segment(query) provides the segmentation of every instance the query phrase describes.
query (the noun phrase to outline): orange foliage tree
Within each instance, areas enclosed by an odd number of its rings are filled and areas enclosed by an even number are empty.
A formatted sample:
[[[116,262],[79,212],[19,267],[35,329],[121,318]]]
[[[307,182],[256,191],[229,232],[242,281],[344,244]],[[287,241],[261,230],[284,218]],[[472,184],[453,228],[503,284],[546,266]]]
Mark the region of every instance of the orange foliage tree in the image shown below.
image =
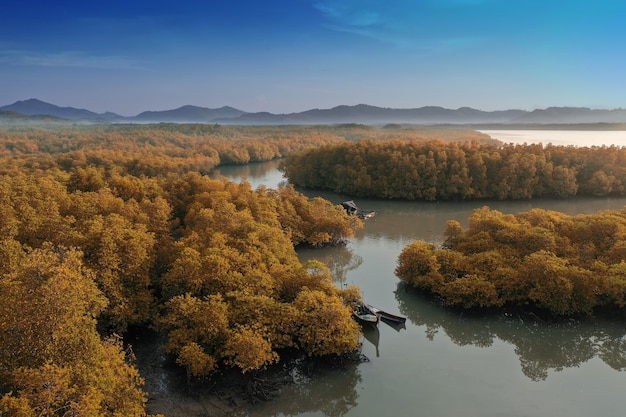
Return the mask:
[[[479,142],[469,132],[459,132],[456,141],[414,139],[366,140],[328,144],[287,156],[283,169],[291,184],[312,189],[324,189],[356,196],[414,200],[527,199],[538,197],[554,197],[563,198],[579,195],[597,196],[624,195],[626,180],[626,149],[612,146],[584,148],[535,145],[507,145]]]
[[[92,415],[115,416],[119,415],[140,416],[145,415],[144,407],[147,395],[140,389],[144,382],[117,338],[101,339],[96,330],[96,317],[106,304],[106,299],[96,287],[91,272],[83,266],[80,252],[53,247],[47,244],[41,249],[24,252],[14,243],[5,241],[2,247],[2,274],[0,278],[0,339],[3,347],[0,351],[0,385],[4,394],[0,399],[0,414],[23,416],[40,415]]]
[[[485,207],[474,211],[469,220],[469,229],[464,231],[457,221],[449,221],[446,233],[447,239],[441,248],[417,241],[405,247],[399,257],[396,275],[422,290],[442,296],[447,304],[467,308],[477,308],[510,306],[543,310],[555,316],[590,315],[597,311],[618,311],[624,307],[626,288],[624,272],[624,241],[626,230],[626,210],[601,212],[596,214],[570,216],[556,212],[537,209],[515,215],[508,215]]]
[[[232,366],[249,373],[276,362],[282,349],[299,349],[310,355],[342,354],[355,348],[359,331],[329,275],[306,269],[298,260],[293,247],[302,244],[318,246],[340,242],[352,236],[359,222],[328,201],[307,199],[292,188],[252,190],[247,182],[237,184],[209,179],[206,174],[219,164],[279,158],[307,147],[342,141],[356,129],[298,127],[288,128],[254,128],[197,125],[117,126],[47,126],[6,128],[0,139],[0,415],[145,415],[146,396],[131,353],[117,335],[142,326],[158,327],[166,334],[167,347],[192,376],[208,375],[219,366]],[[328,326],[326,335],[312,342],[307,335],[327,308],[331,313],[320,325]],[[312,292],[320,305],[303,303],[303,293]]]

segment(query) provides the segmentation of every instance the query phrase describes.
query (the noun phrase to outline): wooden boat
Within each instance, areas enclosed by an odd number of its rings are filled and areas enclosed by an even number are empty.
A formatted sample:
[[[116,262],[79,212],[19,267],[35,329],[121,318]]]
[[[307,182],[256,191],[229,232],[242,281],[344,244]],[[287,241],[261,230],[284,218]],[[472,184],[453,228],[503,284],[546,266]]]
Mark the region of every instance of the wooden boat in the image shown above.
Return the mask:
[[[382,320],[387,321],[398,324],[405,323],[406,321],[406,317],[398,316],[379,309],[369,304],[365,304],[365,308],[372,314],[376,315]]]
[[[357,214],[357,215],[359,218],[363,220],[368,219],[375,216],[376,212],[374,211],[370,211],[364,212],[366,211],[362,211]]]
[[[349,215],[356,215],[359,211],[360,210],[356,204],[353,200],[349,200],[351,201],[347,201],[340,203]]]
[[[378,316],[370,314],[361,314],[357,312],[353,312],[353,316],[358,323],[365,326],[366,325],[375,326],[377,325],[379,320]]]
[[[347,201],[340,203],[349,215],[357,215],[360,219],[364,220],[372,217],[377,213],[374,211],[365,211],[360,209],[353,200],[349,200],[351,201]]]
[[[360,324],[364,326],[376,326],[379,321],[379,316],[370,312],[364,305],[360,305],[357,309],[353,311],[353,316],[356,321]]]

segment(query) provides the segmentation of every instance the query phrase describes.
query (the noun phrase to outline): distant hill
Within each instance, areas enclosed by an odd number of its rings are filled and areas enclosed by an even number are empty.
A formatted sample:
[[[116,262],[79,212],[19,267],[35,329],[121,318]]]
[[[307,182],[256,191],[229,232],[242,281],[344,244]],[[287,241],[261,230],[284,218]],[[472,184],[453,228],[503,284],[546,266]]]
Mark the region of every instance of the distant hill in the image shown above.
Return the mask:
[[[506,123],[524,115],[527,112],[520,110],[514,110],[487,112],[465,107],[454,110],[432,106],[410,109],[402,109],[384,108],[361,104],[353,106],[342,105],[329,109],[314,109],[298,113],[282,114],[273,114],[265,112],[259,113],[246,113],[240,116],[235,120],[219,120],[215,122],[224,123],[257,124],[325,124],[348,123],[376,124],[399,123],[428,124],[438,124],[451,123],[456,124],[479,123]]]
[[[227,106],[213,109],[189,105],[170,110],[158,111],[145,111],[133,117],[124,117],[111,112],[97,113],[84,109],[58,106],[35,99],[29,99],[0,107],[4,111],[13,111],[28,115],[49,115],[74,120],[86,120],[91,122],[132,123],[213,123],[239,125],[264,125],[299,124],[303,125],[356,123],[373,125],[392,124],[417,124],[426,125],[441,124],[464,125],[518,125],[620,123],[626,123],[626,109],[598,110],[581,107],[553,107],[531,111],[519,110],[484,111],[466,107],[451,109],[435,106],[429,106],[407,109],[384,108],[363,104],[350,106],[341,105],[328,109],[313,109],[295,113],[277,114],[266,112],[250,113]]]
[[[0,110],[10,110],[29,115],[50,115],[68,119],[72,119],[96,121],[110,121],[123,119],[123,117],[110,112],[100,114],[84,109],[79,109],[71,107],[62,107],[33,98],[22,101],[18,101],[10,105],[0,107]]]
[[[563,107],[551,107],[542,110],[538,109],[526,113],[512,122],[521,123],[617,123],[622,123],[626,122],[626,109],[602,110],[595,110],[587,108]]]
[[[126,119],[130,121],[145,122],[162,122],[185,123],[210,123],[217,119],[234,119],[246,113],[242,111],[228,106],[215,109],[186,105],[173,110],[159,111],[145,111],[136,116],[131,118]]]
[[[13,125],[17,124],[22,125],[26,124],[30,125],[41,124],[65,124],[72,123],[74,121],[50,115],[30,115],[10,110],[0,110],[0,125]]]

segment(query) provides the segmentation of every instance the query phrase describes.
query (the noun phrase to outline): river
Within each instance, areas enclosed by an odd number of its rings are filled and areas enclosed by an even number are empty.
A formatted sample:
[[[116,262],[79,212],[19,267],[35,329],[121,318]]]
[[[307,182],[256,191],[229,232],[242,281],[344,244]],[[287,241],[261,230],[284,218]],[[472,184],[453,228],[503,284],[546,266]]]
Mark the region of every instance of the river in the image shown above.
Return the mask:
[[[626,198],[602,199],[545,200],[502,202],[425,203],[359,199],[357,203],[363,210],[377,210],[377,215],[365,222],[365,226],[346,247],[299,250],[301,260],[315,258],[324,261],[331,269],[337,285],[359,285],[366,301],[384,310],[408,317],[405,328],[395,328],[381,322],[377,330],[364,333],[362,352],[370,361],[323,372],[313,377],[300,377],[298,383],[285,388],[278,400],[247,406],[244,411],[250,417],[287,416],[340,416],[379,417],[384,415],[441,417],[460,416],[470,417],[623,416],[626,409],[626,326],[622,323],[592,320],[549,325],[522,317],[468,317],[445,309],[404,286],[394,274],[397,258],[403,248],[416,239],[441,244],[447,220],[456,218],[465,226],[472,210],[486,205],[506,213],[526,211],[535,207],[556,210],[571,214],[596,212],[607,209],[622,209],[626,204]],[[236,167],[221,167],[218,173],[236,182],[244,178],[255,188],[262,184],[272,188],[285,181],[278,169],[277,161]],[[299,190],[312,197],[318,195],[337,203],[352,198],[327,192],[314,192]]]

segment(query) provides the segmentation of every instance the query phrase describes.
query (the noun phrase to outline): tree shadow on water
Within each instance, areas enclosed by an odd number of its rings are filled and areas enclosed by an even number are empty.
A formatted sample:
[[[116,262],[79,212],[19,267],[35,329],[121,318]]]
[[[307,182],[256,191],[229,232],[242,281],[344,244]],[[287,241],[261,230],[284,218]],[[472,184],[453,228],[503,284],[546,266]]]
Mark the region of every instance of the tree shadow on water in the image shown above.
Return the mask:
[[[341,417],[357,406],[359,395],[356,388],[363,380],[357,366],[363,361],[360,355],[356,354],[352,357],[329,361],[318,359],[303,358],[285,365],[291,375],[293,382],[284,386],[278,397],[274,400],[244,408],[246,412],[254,409],[254,415],[273,416],[294,416],[306,413],[320,413],[329,417]]]
[[[512,344],[520,362],[522,372],[533,381],[546,380],[550,371],[559,371],[569,368],[577,367],[586,362],[597,357],[616,371],[626,371],[626,329],[624,323],[598,319],[576,320],[569,320],[558,322],[545,322],[535,315],[519,313],[504,313],[484,315],[468,314],[446,308],[441,302],[421,294],[403,282],[400,282],[395,293],[401,313],[417,326],[424,326],[427,338],[432,341],[442,331],[452,342],[459,346],[491,347],[496,339]]]
[[[315,259],[321,261],[328,267],[335,282],[342,286],[347,285],[346,278],[348,272],[357,268],[363,263],[363,258],[355,253],[353,249],[347,245],[341,245],[325,248],[321,248],[298,251],[304,255],[300,257]]]
[[[187,382],[184,369],[176,364],[173,358],[163,350],[163,337],[153,331],[146,331],[127,341],[132,343],[133,349],[137,354],[137,365],[146,383],[144,388],[148,395],[147,411],[152,414],[161,413],[168,417],[200,417],[289,416],[310,412],[318,412],[330,417],[341,417],[357,406],[359,397],[357,389],[362,380],[358,367],[366,358],[357,352],[339,357],[321,358],[310,358],[295,352],[290,353],[284,352],[284,359],[266,370],[244,375],[232,368],[224,367],[208,380]]]

